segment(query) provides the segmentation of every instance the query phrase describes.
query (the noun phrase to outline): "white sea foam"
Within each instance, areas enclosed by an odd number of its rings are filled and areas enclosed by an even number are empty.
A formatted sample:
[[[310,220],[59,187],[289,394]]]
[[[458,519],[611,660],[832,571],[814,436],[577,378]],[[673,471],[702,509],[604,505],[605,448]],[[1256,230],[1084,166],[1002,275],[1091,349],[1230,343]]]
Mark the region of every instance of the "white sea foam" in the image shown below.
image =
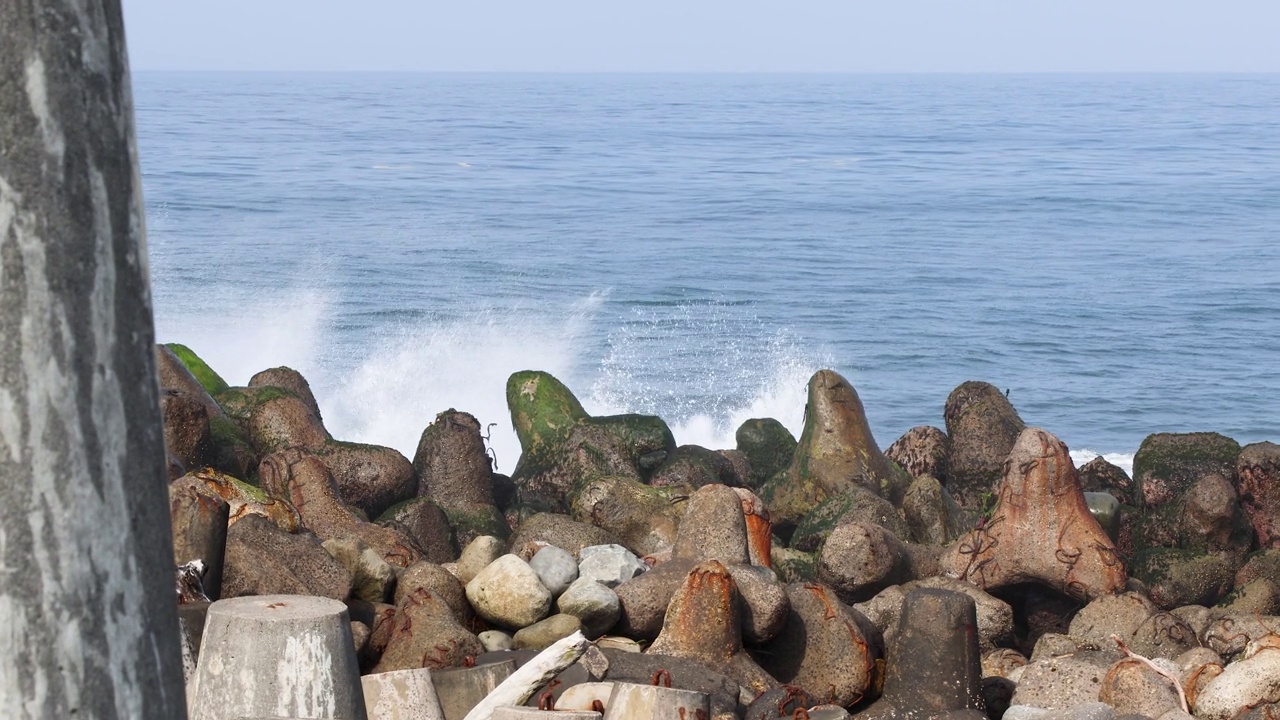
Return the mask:
[[[1126,474],[1132,476],[1134,453],[1100,453],[1090,449],[1070,450],[1070,455],[1074,464],[1079,467],[1099,456],[1124,470]]]

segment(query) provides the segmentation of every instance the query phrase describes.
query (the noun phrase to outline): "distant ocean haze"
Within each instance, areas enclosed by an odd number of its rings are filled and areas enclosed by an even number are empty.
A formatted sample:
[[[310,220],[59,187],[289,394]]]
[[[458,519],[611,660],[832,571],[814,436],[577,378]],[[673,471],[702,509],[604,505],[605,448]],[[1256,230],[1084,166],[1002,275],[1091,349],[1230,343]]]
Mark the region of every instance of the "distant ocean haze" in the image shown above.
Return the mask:
[[[1147,433],[1216,430],[1244,442],[1280,439],[1280,112],[1280,76],[495,75],[135,74],[134,83],[158,335],[191,346],[234,385],[267,367],[290,365],[310,379],[329,430],[341,439],[391,445],[412,456],[422,429],[447,407],[471,412],[487,427],[501,469],[510,472],[519,453],[504,399],[505,380],[516,369],[546,369],[567,383],[591,413],[638,412],[662,415],[682,442],[729,448],[741,420],[769,415],[800,433],[808,377],[823,366],[838,370],[856,386],[881,447],[915,424],[943,426],[942,405],[955,385],[974,378],[1005,388],[1025,422],[1055,432],[1082,460],[1100,452],[1125,466]]]

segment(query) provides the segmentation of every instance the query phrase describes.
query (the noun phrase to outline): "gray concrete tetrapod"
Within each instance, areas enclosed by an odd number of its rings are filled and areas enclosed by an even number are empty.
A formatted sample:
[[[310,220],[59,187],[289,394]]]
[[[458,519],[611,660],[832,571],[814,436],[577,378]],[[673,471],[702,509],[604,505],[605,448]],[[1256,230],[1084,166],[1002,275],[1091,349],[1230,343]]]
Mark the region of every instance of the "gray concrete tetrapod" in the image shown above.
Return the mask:
[[[0,3],[0,718],[178,719],[185,716],[172,550],[165,490],[166,473],[131,93],[119,0],[5,0]]]
[[[291,595],[266,595],[226,599],[215,602],[208,609],[196,672],[188,689],[191,720],[225,720],[261,716],[319,718],[326,720],[368,720],[347,608],[342,602],[322,597]]]

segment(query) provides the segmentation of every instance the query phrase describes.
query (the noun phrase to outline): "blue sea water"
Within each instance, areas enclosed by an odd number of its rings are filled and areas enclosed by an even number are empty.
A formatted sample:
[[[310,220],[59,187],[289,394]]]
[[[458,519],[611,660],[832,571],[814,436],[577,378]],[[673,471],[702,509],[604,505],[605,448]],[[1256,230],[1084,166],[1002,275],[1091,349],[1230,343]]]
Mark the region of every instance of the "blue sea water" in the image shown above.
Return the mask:
[[[503,396],[505,380],[515,369],[546,369],[567,382],[591,412],[655,412],[669,421],[680,441],[729,448],[741,419],[772,415],[799,432],[808,376],[833,367],[855,384],[882,447],[913,425],[942,425],[943,402],[957,383],[976,378],[1004,387],[1025,421],[1057,433],[1081,459],[1103,452],[1124,463],[1148,433],[1163,431],[1220,431],[1244,443],[1280,437],[1280,76],[647,75],[137,74],[134,84],[158,335],[193,347],[233,384],[261,369],[287,363],[309,377],[330,430],[339,438],[391,445],[412,456],[419,434],[439,411],[455,406],[490,424],[500,467],[510,471],[518,454]]]

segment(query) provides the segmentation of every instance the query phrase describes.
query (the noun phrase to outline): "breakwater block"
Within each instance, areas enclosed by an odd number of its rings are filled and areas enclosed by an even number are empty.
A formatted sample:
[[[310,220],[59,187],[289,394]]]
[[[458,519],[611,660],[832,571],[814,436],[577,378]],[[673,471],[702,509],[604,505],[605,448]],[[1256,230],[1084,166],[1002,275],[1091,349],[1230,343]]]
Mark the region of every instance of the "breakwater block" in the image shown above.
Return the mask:
[[[507,706],[494,709],[493,720],[601,720],[601,713],[588,710],[543,710],[536,708],[524,706]]]
[[[267,595],[215,601],[208,609],[196,672],[188,691],[190,720],[229,720],[250,717],[301,717],[334,720],[368,720],[346,606],[335,600],[311,596]]]
[[[433,684],[431,671],[426,668],[400,670],[366,675],[361,680],[369,720],[443,720],[444,716]]]
[[[435,671],[430,675],[443,713],[444,720],[462,720],[483,699],[514,672],[516,667],[514,659],[500,662],[484,664],[469,668],[460,668]]]
[[[662,686],[617,682],[614,686],[604,714],[604,720],[707,720],[710,716],[710,697],[705,693]]]

